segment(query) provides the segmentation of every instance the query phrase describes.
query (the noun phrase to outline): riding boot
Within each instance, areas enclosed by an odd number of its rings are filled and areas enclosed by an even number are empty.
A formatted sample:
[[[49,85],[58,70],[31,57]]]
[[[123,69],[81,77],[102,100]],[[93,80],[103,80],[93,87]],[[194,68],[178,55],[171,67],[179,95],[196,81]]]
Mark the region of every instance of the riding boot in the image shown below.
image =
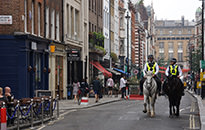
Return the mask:
[[[144,80],[142,80],[144,79],[140,80],[140,95],[143,95],[143,86]]]

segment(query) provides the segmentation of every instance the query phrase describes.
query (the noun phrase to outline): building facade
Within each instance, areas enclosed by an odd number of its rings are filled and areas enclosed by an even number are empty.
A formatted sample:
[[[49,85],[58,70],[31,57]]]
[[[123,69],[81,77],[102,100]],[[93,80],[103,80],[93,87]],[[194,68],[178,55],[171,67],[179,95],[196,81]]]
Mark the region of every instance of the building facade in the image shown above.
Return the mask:
[[[88,1],[84,1],[76,0],[77,1],[69,0],[64,0],[64,15],[63,13],[64,19],[64,41],[66,45],[67,59],[67,69],[68,67],[67,74],[67,84],[70,85],[72,84],[74,80],[78,81],[82,81],[82,79],[88,79],[89,70],[88,69],[88,61],[89,57],[88,44],[88,27],[89,17],[88,5]]]
[[[0,55],[1,55],[0,60],[5,61],[0,66],[1,70],[1,86],[10,86],[13,94],[15,95],[15,98],[31,97],[35,96],[35,90],[49,90],[49,75],[50,71],[49,64],[49,52],[50,40],[44,38],[45,36],[44,13],[45,5],[43,0],[14,0],[12,1],[1,1],[0,7],[2,12],[0,17],[7,21],[0,23],[0,42],[1,42],[0,46],[1,50]]]
[[[183,16],[181,20],[157,20],[155,21],[156,27],[155,25],[156,30],[156,34],[155,32],[156,38],[156,59],[158,60],[163,59],[165,62],[165,64],[169,64],[169,60],[172,58],[176,58],[178,60],[178,64],[180,64],[184,69],[188,68],[187,61],[186,63],[187,52],[187,48],[190,38],[193,36],[194,32],[194,23],[187,20],[186,19],[185,21]]]

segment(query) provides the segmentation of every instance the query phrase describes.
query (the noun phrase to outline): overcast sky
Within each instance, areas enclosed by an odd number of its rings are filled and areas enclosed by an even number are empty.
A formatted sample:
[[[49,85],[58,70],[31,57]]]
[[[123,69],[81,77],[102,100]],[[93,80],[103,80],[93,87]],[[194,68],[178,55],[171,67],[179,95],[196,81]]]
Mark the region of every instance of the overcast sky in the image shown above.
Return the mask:
[[[155,14],[155,18],[157,18],[157,20],[176,20],[180,20],[182,15],[184,15],[186,21],[187,20],[191,20],[195,19],[195,12],[198,7],[201,7],[201,4],[202,2],[198,0],[144,0],[144,6],[151,5],[151,1],[153,1],[153,3]]]

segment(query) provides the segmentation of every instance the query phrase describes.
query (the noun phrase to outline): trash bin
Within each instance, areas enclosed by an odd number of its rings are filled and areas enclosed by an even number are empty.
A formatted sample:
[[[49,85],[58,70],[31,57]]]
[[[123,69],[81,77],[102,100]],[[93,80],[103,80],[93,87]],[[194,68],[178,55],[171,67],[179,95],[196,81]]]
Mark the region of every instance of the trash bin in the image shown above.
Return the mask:
[[[67,99],[73,99],[73,88],[72,84],[68,84],[70,85],[67,85]]]

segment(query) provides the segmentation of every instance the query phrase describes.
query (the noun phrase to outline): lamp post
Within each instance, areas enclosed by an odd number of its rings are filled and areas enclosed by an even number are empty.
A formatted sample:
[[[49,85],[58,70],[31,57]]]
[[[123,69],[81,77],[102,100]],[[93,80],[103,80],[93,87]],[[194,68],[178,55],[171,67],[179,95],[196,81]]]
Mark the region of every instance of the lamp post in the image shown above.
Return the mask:
[[[127,16],[124,17],[127,19],[127,70],[129,76],[129,19],[130,17],[127,11]]]
[[[201,58],[202,62],[201,60],[202,63],[204,59],[204,0],[202,0],[202,32],[201,30],[202,36],[202,60]],[[202,83],[201,82],[202,85],[202,89],[201,94],[202,100],[205,96],[205,83],[203,80]],[[202,67],[202,72],[204,72],[204,70]]]

